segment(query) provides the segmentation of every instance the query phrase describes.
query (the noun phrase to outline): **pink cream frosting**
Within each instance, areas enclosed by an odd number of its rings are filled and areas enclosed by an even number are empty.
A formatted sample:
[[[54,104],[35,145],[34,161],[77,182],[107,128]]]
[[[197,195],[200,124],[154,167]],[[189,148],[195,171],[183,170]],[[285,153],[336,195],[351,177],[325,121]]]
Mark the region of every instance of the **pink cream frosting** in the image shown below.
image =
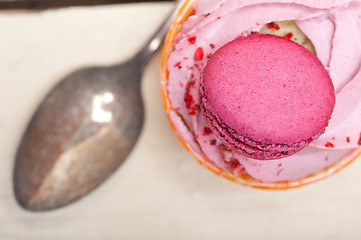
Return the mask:
[[[251,0],[197,0],[195,6],[195,15],[189,17],[183,25],[182,32],[176,36],[174,49],[168,61],[169,79],[168,90],[171,103],[174,111],[170,113],[170,118],[178,133],[186,140],[188,145],[199,155],[208,158],[220,167],[240,173],[245,171],[255,178],[265,182],[270,182],[299,179],[323,169],[336,162],[342,156],[361,145],[361,23],[361,0]],[[336,104],[330,121],[325,133],[303,150],[291,156],[282,159],[265,161],[252,159],[236,153],[231,153],[224,151],[224,147],[220,140],[211,132],[200,111],[199,98],[199,78],[210,56],[219,48],[230,41],[242,36],[246,36],[252,32],[258,32],[263,25],[273,21],[294,20],[300,28],[312,42],[315,48],[317,56],[328,71],[333,82],[336,94]]]

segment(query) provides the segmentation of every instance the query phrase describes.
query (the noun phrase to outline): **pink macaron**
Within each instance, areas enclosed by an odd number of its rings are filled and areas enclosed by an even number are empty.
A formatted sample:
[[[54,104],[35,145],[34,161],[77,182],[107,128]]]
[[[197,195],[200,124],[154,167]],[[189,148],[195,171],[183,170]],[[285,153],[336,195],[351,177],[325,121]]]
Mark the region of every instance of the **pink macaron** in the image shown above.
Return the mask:
[[[274,159],[288,156],[300,150],[316,139],[324,132],[332,113],[335,103],[335,94],[333,84],[327,71],[317,57],[304,47],[285,38],[271,35],[254,34],[246,37],[237,38],[217,50],[209,60],[201,78],[200,92],[202,111],[210,127],[220,140],[230,148],[249,157],[259,159]]]

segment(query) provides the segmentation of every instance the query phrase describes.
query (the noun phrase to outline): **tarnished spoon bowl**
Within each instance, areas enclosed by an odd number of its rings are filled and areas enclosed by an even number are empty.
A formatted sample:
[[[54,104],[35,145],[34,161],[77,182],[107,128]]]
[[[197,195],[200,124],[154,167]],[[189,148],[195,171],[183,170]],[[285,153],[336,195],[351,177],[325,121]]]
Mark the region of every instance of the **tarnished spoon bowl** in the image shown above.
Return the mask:
[[[33,116],[26,130],[17,153],[14,174],[14,189],[16,198],[21,206],[29,210],[40,211],[58,208],[66,205],[82,197],[98,186],[111,175],[126,158],[136,143],[142,129],[144,118],[144,112],[140,84],[143,71],[153,54],[160,46],[171,23],[174,16],[181,4],[180,2],[175,10],[167,19],[142,50],[131,59],[119,65],[108,67],[93,67],[82,69],[71,74],[60,82],[45,98]]]

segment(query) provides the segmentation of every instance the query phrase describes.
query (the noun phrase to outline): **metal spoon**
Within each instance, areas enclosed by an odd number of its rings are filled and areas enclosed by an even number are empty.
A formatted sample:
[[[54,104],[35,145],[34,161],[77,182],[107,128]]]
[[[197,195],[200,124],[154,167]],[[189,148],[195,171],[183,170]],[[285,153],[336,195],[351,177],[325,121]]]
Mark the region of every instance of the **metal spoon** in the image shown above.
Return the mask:
[[[182,1],[179,1],[178,6],[141,50],[131,59],[121,64],[108,67],[92,67],[79,70],[71,74],[60,82],[45,98],[33,116],[25,132],[17,153],[14,171],[14,189],[16,198],[20,205],[26,209],[36,211],[43,211],[64,206],[82,197],[98,186],[111,175],[126,158],[136,143],[143,125],[144,113],[140,84],[143,70],[155,52],[161,45],[175,15]]]

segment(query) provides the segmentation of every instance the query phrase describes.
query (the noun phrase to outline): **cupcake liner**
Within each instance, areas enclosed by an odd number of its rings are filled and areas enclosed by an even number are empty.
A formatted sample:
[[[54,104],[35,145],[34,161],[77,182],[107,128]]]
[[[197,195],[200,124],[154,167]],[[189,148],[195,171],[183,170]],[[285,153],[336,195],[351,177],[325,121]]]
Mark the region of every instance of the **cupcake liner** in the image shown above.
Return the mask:
[[[323,179],[339,171],[358,158],[361,154],[361,148],[358,148],[351,151],[334,164],[320,171],[303,178],[297,180],[274,182],[263,182],[251,177],[248,173],[239,174],[239,171],[233,172],[217,167],[213,162],[199,152],[194,145],[190,144],[173,125],[169,115],[177,111],[173,109],[169,99],[169,95],[167,87],[168,85],[168,79],[169,73],[167,67],[168,58],[173,50],[175,38],[182,28],[182,25],[188,17],[194,14],[194,5],[196,0],[186,0],[175,17],[166,37],[163,49],[161,63],[161,72],[160,77],[161,91],[164,108],[172,128],[178,138],[186,150],[190,152],[193,157],[202,165],[214,173],[234,182],[237,182],[246,186],[250,186],[255,188],[270,189],[276,189],[280,190],[284,189],[295,188]]]

